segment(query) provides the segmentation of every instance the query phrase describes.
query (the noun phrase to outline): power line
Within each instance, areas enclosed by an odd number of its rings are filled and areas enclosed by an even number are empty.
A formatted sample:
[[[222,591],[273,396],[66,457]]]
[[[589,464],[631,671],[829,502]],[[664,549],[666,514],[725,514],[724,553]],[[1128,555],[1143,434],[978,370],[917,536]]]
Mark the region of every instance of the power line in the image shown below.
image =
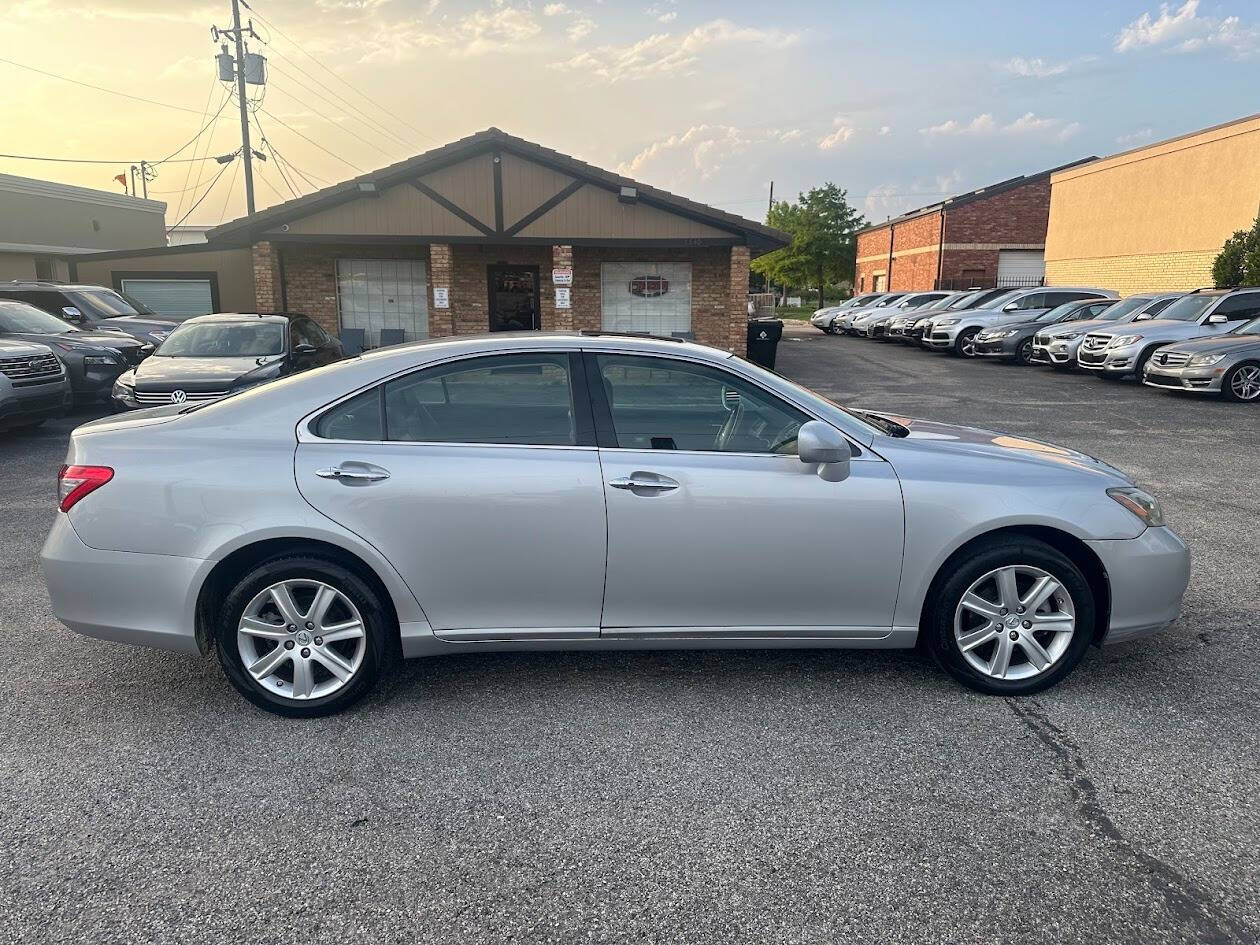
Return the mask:
[[[299,196],[298,192],[286,174],[276,151],[263,130],[256,113],[253,120],[258,129],[261,142],[270,152],[278,174],[295,198]],[[283,200],[287,200],[273,187],[273,191]]]
[[[150,99],[91,84],[40,69],[2,57],[0,57],[0,61],[16,67],[24,69],[52,78],[57,79],[87,88],[106,93],[153,105],[197,114],[196,109]],[[91,162],[95,163],[111,163],[109,162]]]
[[[334,78],[339,81],[374,107],[391,120],[399,123],[424,138],[435,143],[439,143],[431,136],[387,109],[347,80],[339,75],[318,59],[312,55],[268,19],[259,13],[245,0],[240,1],[261,21],[267,25],[309,59]]]
[[[273,81],[269,86],[305,106],[312,109],[319,117],[323,118],[334,127],[362,142],[387,158],[391,159],[390,153],[352,130],[338,123],[314,108],[310,101],[304,101],[281,87],[276,87]],[[283,75],[291,81],[297,81],[272,65],[271,72]],[[317,94],[308,88],[298,83],[300,87],[313,94]]]
[[[90,159],[36,156],[13,154],[0,154],[1,159],[26,160],[43,162],[90,164],[126,164],[135,163],[135,158],[115,159]],[[191,163],[210,159],[206,158],[195,159],[187,158],[163,162],[164,163]]]
[[[269,47],[274,55],[281,58],[330,94],[332,98],[313,89],[273,64],[271,69],[318,97],[331,106],[346,113],[349,117],[359,121],[365,127],[386,139],[392,146],[395,142],[405,147],[411,147],[411,144],[379,122],[366,115],[346,99],[298,65],[274,47]]]
[[[180,198],[174,215],[179,217],[184,201],[184,195],[189,189],[188,183],[192,176],[192,164],[189,164],[186,169],[184,188],[179,194]],[[203,123],[208,112],[218,80],[216,76],[212,81],[203,108],[202,119]],[[222,108],[210,123],[210,131],[207,137],[205,155],[209,154],[215,128]],[[198,165],[198,172],[196,181],[192,185],[193,191],[200,185],[202,165]],[[196,158],[199,148],[199,139],[194,139],[195,143],[193,157]]]
[[[226,213],[227,206],[230,201],[234,184],[239,166],[233,162],[234,166],[233,173],[227,188],[224,201],[217,223],[222,223],[224,217]]]
[[[169,162],[177,155],[184,150],[190,145],[197,141],[210,125],[217,121],[218,117],[226,106],[231,97],[230,93],[227,93],[213,117],[208,121],[204,121],[200,129],[184,144],[178,148],[165,158],[159,161],[149,163],[150,168]]]
[[[265,109],[260,108],[257,110],[267,115],[271,119],[308,142],[320,150],[362,174],[367,173],[364,169],[345,159],[319,144],[301,132],[295,129]]]
[[[188,218],[206,198],[218,181],[228,169],[228,165],[225,164],[208,184],[205,190],[195,203],[191,206],[188,212],[174,224],[166,230],[167,236],[175,228],[183,224]],[[234,160],[231,164],[236,164]]]

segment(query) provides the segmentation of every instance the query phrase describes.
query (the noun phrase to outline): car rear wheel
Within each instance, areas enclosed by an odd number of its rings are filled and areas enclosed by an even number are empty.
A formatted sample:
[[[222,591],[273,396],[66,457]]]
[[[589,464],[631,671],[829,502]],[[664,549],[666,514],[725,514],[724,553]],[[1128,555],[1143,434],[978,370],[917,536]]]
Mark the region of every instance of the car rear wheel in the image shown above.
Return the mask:
[[[934,595],[924,626],[928,647],[942,667],[965,686],[987,694],[1017,696],[1037,693],[1057,683],[1079,663],[1090,645],[1095,616],[1095,603],[1088,583],[1074,563],[1055,548],[1034,539],[999,539],[955,561]]]
[[[288,556],[261,563],[241,578],[225,598],[217,640],[217,655],[230,681],[250,702],[279,715],[307,717],[331,714],[345,709],[371,690],[388,660],[392,627],[377,593],[355,573],[332,561],[310,556]]]
[[[1229,370],[1222,380],[1222,395],[1228,400],[1239,402],[1260,402],[1260,363],[1254,362],[1244,362]]]
[[[975,338],[979,331],[979,328],[969,328],[964,331],[957,337],[954,348],[955,353],[962,357],[971,358],[975,358]]]

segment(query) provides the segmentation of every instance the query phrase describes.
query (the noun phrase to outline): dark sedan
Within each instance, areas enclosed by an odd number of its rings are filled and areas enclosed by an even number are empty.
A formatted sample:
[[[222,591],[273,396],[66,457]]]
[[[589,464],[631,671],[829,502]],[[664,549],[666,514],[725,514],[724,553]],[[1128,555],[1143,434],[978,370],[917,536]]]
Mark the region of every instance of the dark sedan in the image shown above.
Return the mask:
[[[340,360],[343,356],[342,345],[307,316],[295,314],[212,314],[189,319],[173,331],[152,357],[118,379],[113,390],[114,403],[125,409],[181,403],[210,402],[276,378]]]
[[[975,353],[977,357],[1008,360],[1024,365],[1032,363],[1034,337],[1038,331],[1053,323],[1057,323],[1096,319],[1108,308],[1116,303],[1116,299],[1086,299],[1067,302],[1047,311],[1037,318],[1026,322],[1002,324],[981,331],[975,338]]]
[[[0,338],[37,343],[47,345],[65,366],[74,399],[81,402],[109,398],[113,386],[118,377],[130,368],[139,364],[154,351],[154,346],[119,332],[85,331],[27,303],[0,299]]]

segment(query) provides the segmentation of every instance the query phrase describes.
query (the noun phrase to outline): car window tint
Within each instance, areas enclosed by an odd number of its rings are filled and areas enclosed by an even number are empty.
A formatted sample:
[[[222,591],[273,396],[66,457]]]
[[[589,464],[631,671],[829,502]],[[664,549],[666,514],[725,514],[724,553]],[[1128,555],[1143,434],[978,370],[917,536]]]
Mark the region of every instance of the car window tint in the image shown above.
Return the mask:
[[[1020,311],[1044,308],[1048,307],[1052,304],[1047,301],[1048,293],[1032,293],[1014,301],[1014,306],[1013,310]]]
[[[311,319],[306,317],[298,319],[301,329],[309,343],[318,347],[327,343],[329,339],[327,333],[315,322]]]
[[[797,431],[810,417],[752,384],[725,371],[683,361],[625,355],[597,355],[599,372],[611,413],[617,444],[619,448],[795,454]]]
[[[1249,319],[1260,313],[1260,291],[1240,294],[1225,298],[1212,313],[1224,315],[1229,321],[1240,321]]]
[[[475,358],[424,370],[385,384],[386,435],[391,440],[434,442],[537,445],[576,445],[575,417],[567,354],[521,354]]]
[[[340,404],[325,413],[315,424],[314,431],[317,436],[329,439],[378,441],[383,439],[383,422],[381,388],[377,387]]]

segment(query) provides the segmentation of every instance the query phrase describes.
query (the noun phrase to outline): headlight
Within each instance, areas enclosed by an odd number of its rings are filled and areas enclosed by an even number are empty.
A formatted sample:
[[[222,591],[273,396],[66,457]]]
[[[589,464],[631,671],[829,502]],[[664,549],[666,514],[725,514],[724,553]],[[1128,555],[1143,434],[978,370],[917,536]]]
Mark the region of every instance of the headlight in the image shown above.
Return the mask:
[[[95,365],[104,366],[116,365],[120,362],[112,355],[105,354],[103,355],[88,355],[83,358],[83,362],[85,366],[91,366]]]
[[[1164,525],[1162,510],[1158,501],[1153,495],[1135,486],[1109,488],[1106,492],[1111,498],[1123,506],[1149,527],[1155,527]]]
[[[1192,366],[1198,367],[1214,365],[1224,359],[1227,356],[1223,353],[1215,354],[1201,355],[1192,357],[1188,363]]]
[[[1072,332],[1059,335],[1052,336],[1052,340],[1063,341],[1067,341],[1072,340],[1081,336],[1082,332]]]
[[[938,327],[954,325],[958,324],[961,320],[960,318],[945,318],[934,322],[933,324]]]
[[[134,371],[127,371],[115,381],[111,393],[112,397],[129,406],[137,406],[134,390],[134,382],[135,378]]]
[[[1108,345],[1109,348],[1117,348],[1126,347],[1134,344],[1141,340],[1143,336],[1139,334],[1123,336],[1113,338]]]

